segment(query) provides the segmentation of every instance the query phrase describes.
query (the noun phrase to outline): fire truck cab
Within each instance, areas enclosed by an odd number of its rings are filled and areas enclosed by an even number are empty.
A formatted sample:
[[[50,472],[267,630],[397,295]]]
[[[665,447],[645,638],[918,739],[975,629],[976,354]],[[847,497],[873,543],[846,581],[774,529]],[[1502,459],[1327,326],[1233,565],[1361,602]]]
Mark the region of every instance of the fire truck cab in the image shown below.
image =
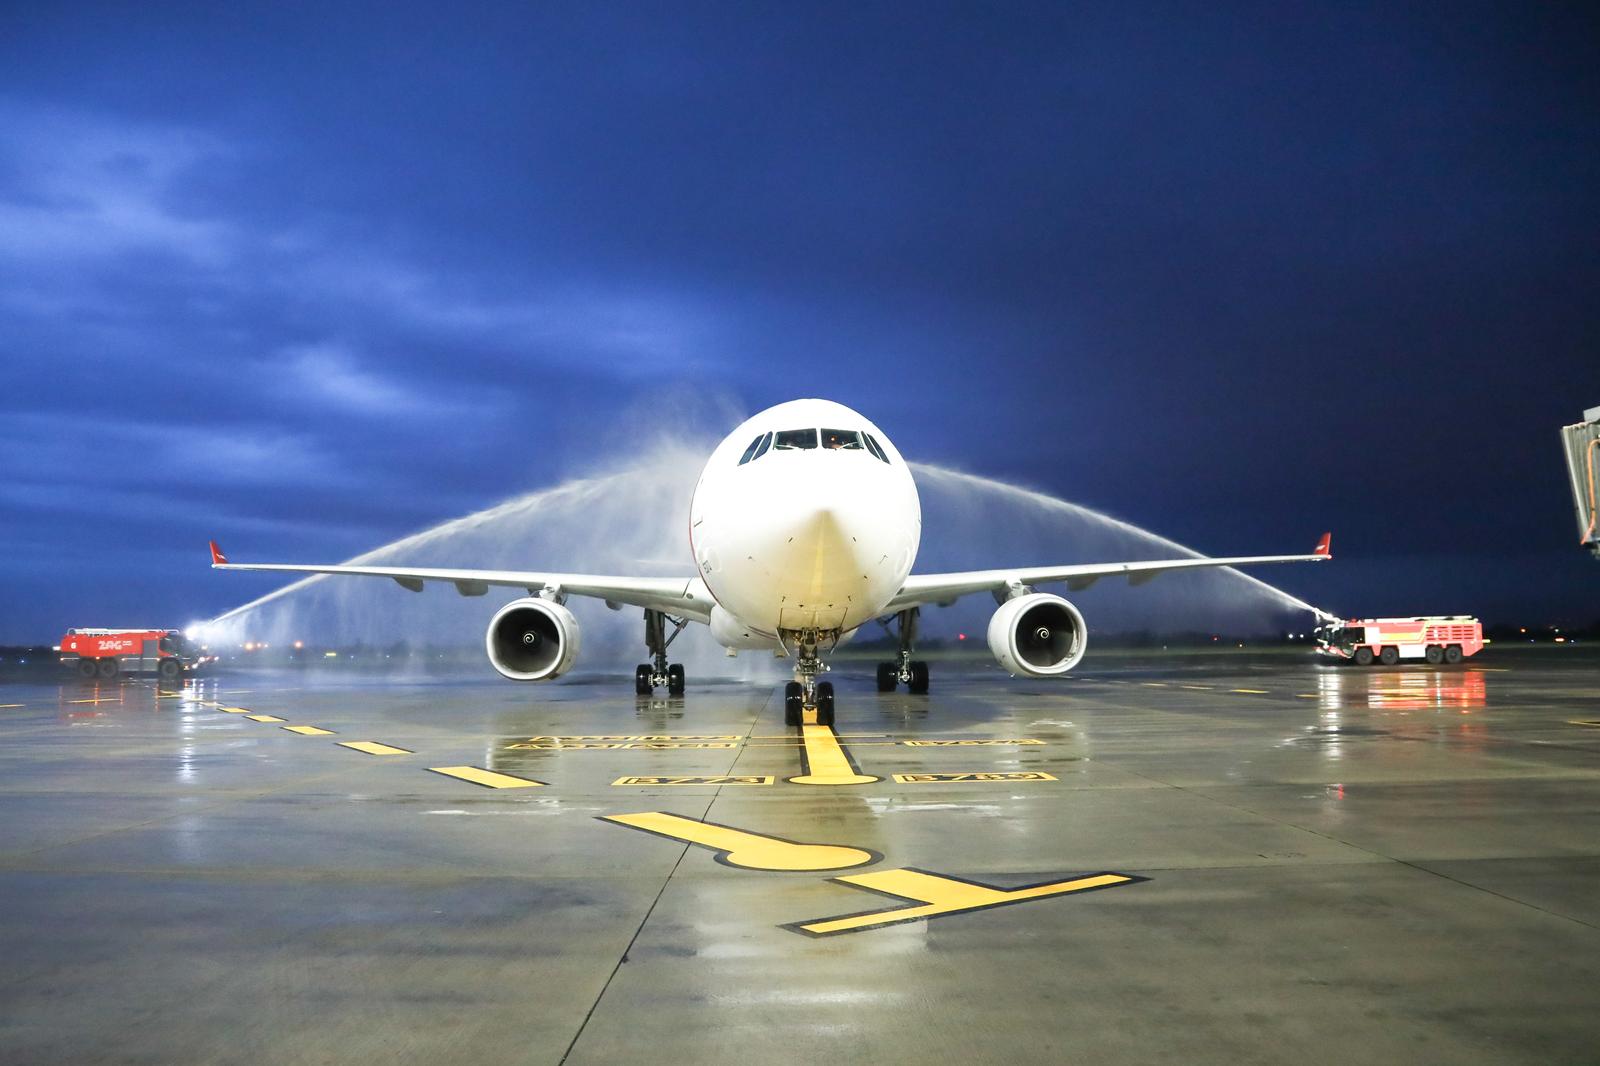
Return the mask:
[[[1482,622],[1470,616],[1426,616],[1424,617],[1332,620],[1316,629],[1317,650],[1324,655],[1365,666],[1377,661],[1389,666],[1402,659],[1422,659],[1431,664],[1457,663],[1483,649]]]
[[[121,674],[154,673],[166,680],[174,680],[210,660],[176,629],[121,629],[82,628],[67,630],[60,643],[61,662],[86,678],[114,679]]]

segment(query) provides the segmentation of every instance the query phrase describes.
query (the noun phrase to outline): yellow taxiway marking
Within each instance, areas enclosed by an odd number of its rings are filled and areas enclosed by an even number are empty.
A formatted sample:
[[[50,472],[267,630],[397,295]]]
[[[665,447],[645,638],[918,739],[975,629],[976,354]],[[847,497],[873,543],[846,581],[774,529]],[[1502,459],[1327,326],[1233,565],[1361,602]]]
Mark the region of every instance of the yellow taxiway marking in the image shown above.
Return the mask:
[[[156,694],[158,699],[182,699],[186,697],[186,693],[166,693],[165,692]]]
[[[849,868],[877,861],[879,856],[867,850],[837,845],[805,844],[660,812],[602,816],[603,820],[706,848],[718,853],[717,861],[735,867],[779,872],[806,871],[813,872]]]
[[[690,785],[773,785],[775,778],[771,776],[688,776],[666,777],[632,776],[620,778],[613,782],[613,786],[667,786]]]
[[[1573,725],[1600,728],[1600,720],[1569,720],[1568,723]]]
[[[335,735],[335,731],[328,730],[320,727],[309,725],[286,725],[282,729],[301,735],[312,736]]]
[[[23,703],[12,703],[10,704],[0,704],[0,708],[8,709],[13,708],[19,708],[25,706]]]
[[[70,704],[76,705],[89,704],[97,704],[101,702],[121,702],[120,697],[105,697],[101,698],[97,698],[67,701]]]
[[[506,746],[508,750],[613,750],[631,749],[654,750],[689,749],[732,749],[737,747],[737,742],[678,742],[645,741],[641,742],[575,742],[553,743],[515,743]]]
[[[830,726],[802,725],[804,773],[787,779],[791,783],[825,786],[842,786],[864,784],[879,781],[878,777],[862,774],[858,772]]]
[[[1167,683],[1153,682],[1140,683],[1145,687],[1168,687]]]
[[[1299,693],[1301,694],[1296,694],[1297,698],[1310,699],[1317,699],[1321,695],[1317,693]]]
[[[351,742],[336,742],[341,746],[372,755],[397,755],[414,754],[413,751],[373,741],[355,741]]]
[[[1269,694],[1267,690],[1263,690],[1244,688],[1236,688],[1229,690],[1234,693],[1253,694]]]
[[[268,714],[250,714],[245,716],[248,720],[265,723],[281,723],[286,721],[286,719]]]
[[[833,882],[912,902],[913,905],[784,926],[814,938],[858,931],[913,921],[973,911],[1141,881],[1147,879],[1115,873],[1103,873],[1007,890],[911,868],[906,868],[832,878]]]
[[[547,783],[493,771],[474,766],[466,766],[428,767],[430,771],[489,788],[503,789],[537,787],[542,787]]]
[[[1045,744],[1043,740],[1032,738],[1011,738],[1007,739],[961,739],[939,740],[908,740],[897,742],[905,746],[922,747],[971,746],[1012,746],[1025,745],[1036,746]]]
[[[1198,685],[1184,684],[1179,686],[1184,689],[1197,690],[1209,690],[1215,687],[1214,686],[1206,685]]]
[[[1050,774],[1042,772],[967,772],[965,773],[927,773],[893,774],[892,778],[896,783],[909,784],[967,782],[1054,781],[1058,779]]]
[[[547,735],[530,737],[520,743],[531,744],[556,744],[572,742],[696,742],[737,741],[741,739],[741,735],[632,735],[609,734],[605,735]]]
[[[247,715],[252,712],[249,708],[225,706],[217,705],[217,709],[225,713]]]

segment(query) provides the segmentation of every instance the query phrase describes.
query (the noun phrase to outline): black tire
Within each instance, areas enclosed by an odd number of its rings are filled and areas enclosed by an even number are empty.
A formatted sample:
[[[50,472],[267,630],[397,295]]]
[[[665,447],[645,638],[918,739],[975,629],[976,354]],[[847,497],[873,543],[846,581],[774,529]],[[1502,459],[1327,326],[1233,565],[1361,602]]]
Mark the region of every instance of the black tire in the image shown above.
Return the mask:
[[[82,678],[89,679],[95,677],[97,670],[97,664],[96,660],[89,658],[79,658],[77,665],[77,671]]]
[[[684,694],[686,681],[684,667],[680,664],[670,664],[668,670],[668,691],[671,696],[680,696]]]
[[[834,687],[831,682],[819,682],[816,687],[817,717],[817,724],[831,727],[834,723],[835,698]]]
[[[789,726],[799,726],[803,724],[803,689],[799,682],[788,682],[785,687],[785,724]]]
[[[1379,661],[1386,666],[1391,666],[1398,662],[1399,657],[1399,653],[1397,648],[1393,646],[1385,646],[1380,650]]]
[[[1428,646],[1425,651],[1425,659],[1427,663],[1436,665],[1442,662],[1445,656],[1444,648],[1436,646]]]
[[[1364,666],[1370,666],[1374,658],[1372,651],[1369,647],[1360,647],[1355,650],[1353,660],[1357,665]]]
[[[929,689],[929,670],[926,661],[911,661],[910,668],[912,677],[907,690],[913,694],[926,694]]]
[[[97,674],[102,679],[108,680],[116,678],[120,671],[120,665],[118,660],[114,658],[102,658],[97,661]]]
[[[642,696],[649,696],[653,693],[652,670],[650,666],[645,664],[641,664],[636,667],[635,680],[636,694]]]
[[[1462,649],[1459,645],[1450,645],[1445,648],[1444,653],[1445,662],[1452,664],[1460,663],[1464,657]]]
[[[183,671],[180,663],[175,659],[161,659],[158,666],[158,672],[160,679],[168,681],[174,681],[180,678]]]
[[[896,664],[890,663],[880,663],[877,668],[877,689],[880,693],[894,691],[899,683],[896,674]]]

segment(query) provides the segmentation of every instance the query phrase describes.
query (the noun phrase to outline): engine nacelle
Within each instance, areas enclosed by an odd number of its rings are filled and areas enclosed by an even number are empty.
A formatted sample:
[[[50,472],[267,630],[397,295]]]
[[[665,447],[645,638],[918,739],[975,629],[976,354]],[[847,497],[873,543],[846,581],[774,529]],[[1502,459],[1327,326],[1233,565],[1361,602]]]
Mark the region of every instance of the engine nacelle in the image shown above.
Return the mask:
[[[571,612],[555,601],[529,597],[512,601],[496,612],[489,624],[486,634],[486,651],[491,664],[505,678],[521,681],[540,681],[554,679],[571,668],[578,654],[580,642],[580,625]]]
[[[1032,593],[1009,599],[994,613],[987,631],[988,646],[998,662],[1013,676],[1045,677],[1064,675],[1080,661],[1087,648],[1087,629],[1083,616],[1073,604],[1061,597],[1042,593]]]

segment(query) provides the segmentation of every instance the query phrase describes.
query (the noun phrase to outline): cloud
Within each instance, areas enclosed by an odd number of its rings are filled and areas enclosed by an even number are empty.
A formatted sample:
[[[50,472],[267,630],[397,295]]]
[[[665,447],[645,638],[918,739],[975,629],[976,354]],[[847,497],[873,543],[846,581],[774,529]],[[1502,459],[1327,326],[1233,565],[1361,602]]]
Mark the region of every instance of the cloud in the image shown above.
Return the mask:
[[[282,354],[287,364],[279,390],[300,402],[318,402],[360,413],[379,415],[441,413],[438,399],[419,391],[407,390],[397,383],[358,366],[351,351],[331,343],[288,347]]]

